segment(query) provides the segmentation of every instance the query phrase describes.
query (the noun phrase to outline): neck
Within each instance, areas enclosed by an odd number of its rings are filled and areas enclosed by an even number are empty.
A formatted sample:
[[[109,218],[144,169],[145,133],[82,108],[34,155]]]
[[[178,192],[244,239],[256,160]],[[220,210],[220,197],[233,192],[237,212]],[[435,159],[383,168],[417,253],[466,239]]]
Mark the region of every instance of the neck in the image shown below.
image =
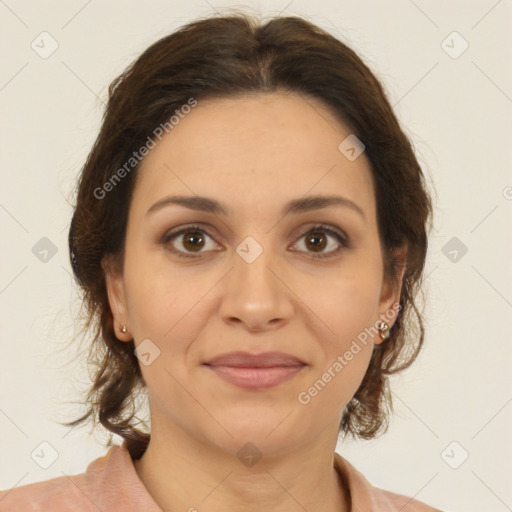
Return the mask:
[[[153,424],[151,440],[143,456],[134,463],[137,474],[155,501],[164,512],[186,511],[217,512],[229,510],[288,512],[292,510],[314,512],[350,512],[350,497],[333,465],[335,443],[327,443],[321,436],[294,451],[276,456],[250,457],[255,453],[246,447],[247,456],[227,453],[216,446],[193,437],[176,428],[164,433]]]

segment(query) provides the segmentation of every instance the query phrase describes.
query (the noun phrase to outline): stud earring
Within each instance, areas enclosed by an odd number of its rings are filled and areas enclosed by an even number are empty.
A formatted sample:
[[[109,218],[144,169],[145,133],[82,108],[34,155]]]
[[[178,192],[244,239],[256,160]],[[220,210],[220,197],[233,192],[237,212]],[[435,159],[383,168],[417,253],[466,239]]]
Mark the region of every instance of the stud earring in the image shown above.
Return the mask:
[[[389,338],[390,334],[390,328],[388,324],[384,321],[381,321],[378,326],[378,330],[380,331],[380,335],[383,340],[385,340]]]
[[[122,334],[123,333],[126,333],[127,331],[127,329],[125,325],[123,325],[121,329]]]

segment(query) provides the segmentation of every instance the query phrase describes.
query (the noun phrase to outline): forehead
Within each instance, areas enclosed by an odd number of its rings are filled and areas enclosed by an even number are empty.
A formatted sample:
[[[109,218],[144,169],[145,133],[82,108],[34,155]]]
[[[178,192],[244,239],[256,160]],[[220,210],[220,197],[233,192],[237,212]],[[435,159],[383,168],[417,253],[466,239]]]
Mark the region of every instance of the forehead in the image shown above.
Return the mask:
[[[242,206],[252,197],[255,204],[279,205],[292,199],[310,194],[328,194],[339,193],[357,202],[372,216],[374,209],[374,195],[370,164],[364,153],[351,162],[338,147],[352,132],[319,100],[294,93],[258,93],[235,97],[200,100],[188,114],[182,116],[172,130],[162,138],[144,159],[138,173],[136,188],[133,199],[136,207],[147,208],[167,194],[179,194],[213,196],[224,203]]]

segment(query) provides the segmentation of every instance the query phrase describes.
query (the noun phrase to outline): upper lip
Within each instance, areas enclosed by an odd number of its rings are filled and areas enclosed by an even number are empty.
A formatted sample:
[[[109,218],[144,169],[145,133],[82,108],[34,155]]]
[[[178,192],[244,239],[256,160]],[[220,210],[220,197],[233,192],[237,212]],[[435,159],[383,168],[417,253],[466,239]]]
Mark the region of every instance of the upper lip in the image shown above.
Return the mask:
[[[287,366],[300,366],[306,364],[295,356],[281,352],[268,352],[256,354],[252,354],[248,352],[238,351],[236,352],[225,353],[211,359],[204,363],[205,365],[216,366],[224,366],[250,368],[280,367]]]

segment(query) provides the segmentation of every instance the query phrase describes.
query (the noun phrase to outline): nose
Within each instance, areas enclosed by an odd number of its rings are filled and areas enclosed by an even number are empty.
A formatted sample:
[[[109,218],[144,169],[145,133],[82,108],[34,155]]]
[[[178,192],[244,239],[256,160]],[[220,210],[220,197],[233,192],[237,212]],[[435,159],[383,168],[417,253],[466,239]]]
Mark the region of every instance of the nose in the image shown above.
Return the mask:
[[[286,324],[293,315],[294,308],[292,298],[293,294],[287,285],[285,277],[276,264],[276,259],[272,257],[271,250],[264,250],[254,260],[235,254],[233,267],[224,280],[223,298],[220,311],[223,321],[232,325],[243,325],[248,331],[255,332],[276,329]]]

